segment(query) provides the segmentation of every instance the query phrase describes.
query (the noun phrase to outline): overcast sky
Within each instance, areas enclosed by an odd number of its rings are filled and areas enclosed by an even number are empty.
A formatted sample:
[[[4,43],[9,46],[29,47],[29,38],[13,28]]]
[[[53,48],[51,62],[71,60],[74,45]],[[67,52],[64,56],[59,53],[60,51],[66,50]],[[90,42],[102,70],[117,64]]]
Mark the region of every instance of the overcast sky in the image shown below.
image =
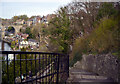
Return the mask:
[[[14,16],[17,15],[21,15],[25,14],[29,17],[33,16],[34,15],[41,15],[41,16],[49,14],[55,13],[56,10],[60,7],[68,4],[70,2],[75,0],[72,0],[0,0],[0,17],[4,18],[8,18],[9,19]],[[91,0],[90,1],[95,2],[99,2],[103,1],[101,2],[107,2],[105,1],[111,2],[111,1],[113,2],[118,1],[116,2],[120,1],[120,0]],[[89,0],[76,0],[77,1],[89,1]]]
[[[25,14],[30,17],[30,16],[35,15],[41,15],[41,16],[54,13],[59,7],[66,5],[70,2],[72,1],[70,0],[0,0],[0,17],[4,18],[8,18],[9,19],[16,15],[21,15]]]

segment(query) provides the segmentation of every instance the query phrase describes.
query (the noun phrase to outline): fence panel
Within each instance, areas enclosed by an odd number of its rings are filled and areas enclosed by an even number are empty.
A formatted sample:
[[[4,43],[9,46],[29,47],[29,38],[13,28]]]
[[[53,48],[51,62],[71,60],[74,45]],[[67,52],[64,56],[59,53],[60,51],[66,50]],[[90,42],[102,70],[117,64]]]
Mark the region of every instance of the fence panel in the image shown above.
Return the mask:
[[[49,83],[54,82],[58,83],[59,82],[66,82],[67,79],[69,75],[69,56],[64,54],[55,53],[51,53],[35,52],[30,52],[14,51],[1,51],[2,55],[2,60],[1,59],[0,61],[2,61],[2,82],[4,84],[12,84],[27,83],[31,83],[38,84],[42,82],[46,82]]]

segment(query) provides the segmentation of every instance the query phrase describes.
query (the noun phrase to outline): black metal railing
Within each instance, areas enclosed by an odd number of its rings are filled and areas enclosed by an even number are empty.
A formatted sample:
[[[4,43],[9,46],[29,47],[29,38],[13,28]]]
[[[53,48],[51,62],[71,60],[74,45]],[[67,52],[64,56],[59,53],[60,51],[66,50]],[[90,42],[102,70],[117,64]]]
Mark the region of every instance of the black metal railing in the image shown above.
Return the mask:
[[[38,84],[42,82],[48,82],[46,83],[57,82],[55,83],[62,82],[66,82],[67,79],[69,75],[69,56],[64,54],[55,53],[51,53],[35,52],[30,52],[14,51],[1,51],[2,56],[2,60],[0,60],[2,63],[2,83],[5,84],[10,83],[8,84],[25,83],[34,83]]]

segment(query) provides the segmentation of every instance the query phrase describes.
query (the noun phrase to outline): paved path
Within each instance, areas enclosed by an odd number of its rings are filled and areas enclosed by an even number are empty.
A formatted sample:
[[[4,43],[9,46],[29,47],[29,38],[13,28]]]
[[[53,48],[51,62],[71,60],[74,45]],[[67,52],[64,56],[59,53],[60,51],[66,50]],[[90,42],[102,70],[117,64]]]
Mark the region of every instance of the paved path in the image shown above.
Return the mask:
[[[114,81],[113,80],[107,77],[101,76],[99,76],[99,75],[92,72],[89,72],[75,68],[71,68],[73,69],[70,69],[69,74],[69,79],[68,77],[67,83],[73,83],[71,82],[75,83],[74,82],[81,84],[85,84],[86,81],[87,83],[90,82],[93,84],[106,84],[106,83],[109,84],[116,84],[112,82]],[[107,82],[108,82],[109,83],[107,83]]]

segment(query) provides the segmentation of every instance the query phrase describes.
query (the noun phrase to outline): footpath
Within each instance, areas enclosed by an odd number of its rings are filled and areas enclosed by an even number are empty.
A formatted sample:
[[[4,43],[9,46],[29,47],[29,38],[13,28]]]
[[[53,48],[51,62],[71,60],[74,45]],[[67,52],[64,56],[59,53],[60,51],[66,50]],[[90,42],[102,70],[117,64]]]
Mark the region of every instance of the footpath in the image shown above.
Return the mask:
[[[70,67],[69,73],[69,77],[67,81],[67,84],[70,84],[72,83],[75,84],[73,83],[77,84],[75,83],[80,84],[116,84],[118,83],[114,83],[113,79],[107,77],[101,76],[95,73],[86,71],[84,70],[82,70],[76,67],[72,67],[71,69]]]

